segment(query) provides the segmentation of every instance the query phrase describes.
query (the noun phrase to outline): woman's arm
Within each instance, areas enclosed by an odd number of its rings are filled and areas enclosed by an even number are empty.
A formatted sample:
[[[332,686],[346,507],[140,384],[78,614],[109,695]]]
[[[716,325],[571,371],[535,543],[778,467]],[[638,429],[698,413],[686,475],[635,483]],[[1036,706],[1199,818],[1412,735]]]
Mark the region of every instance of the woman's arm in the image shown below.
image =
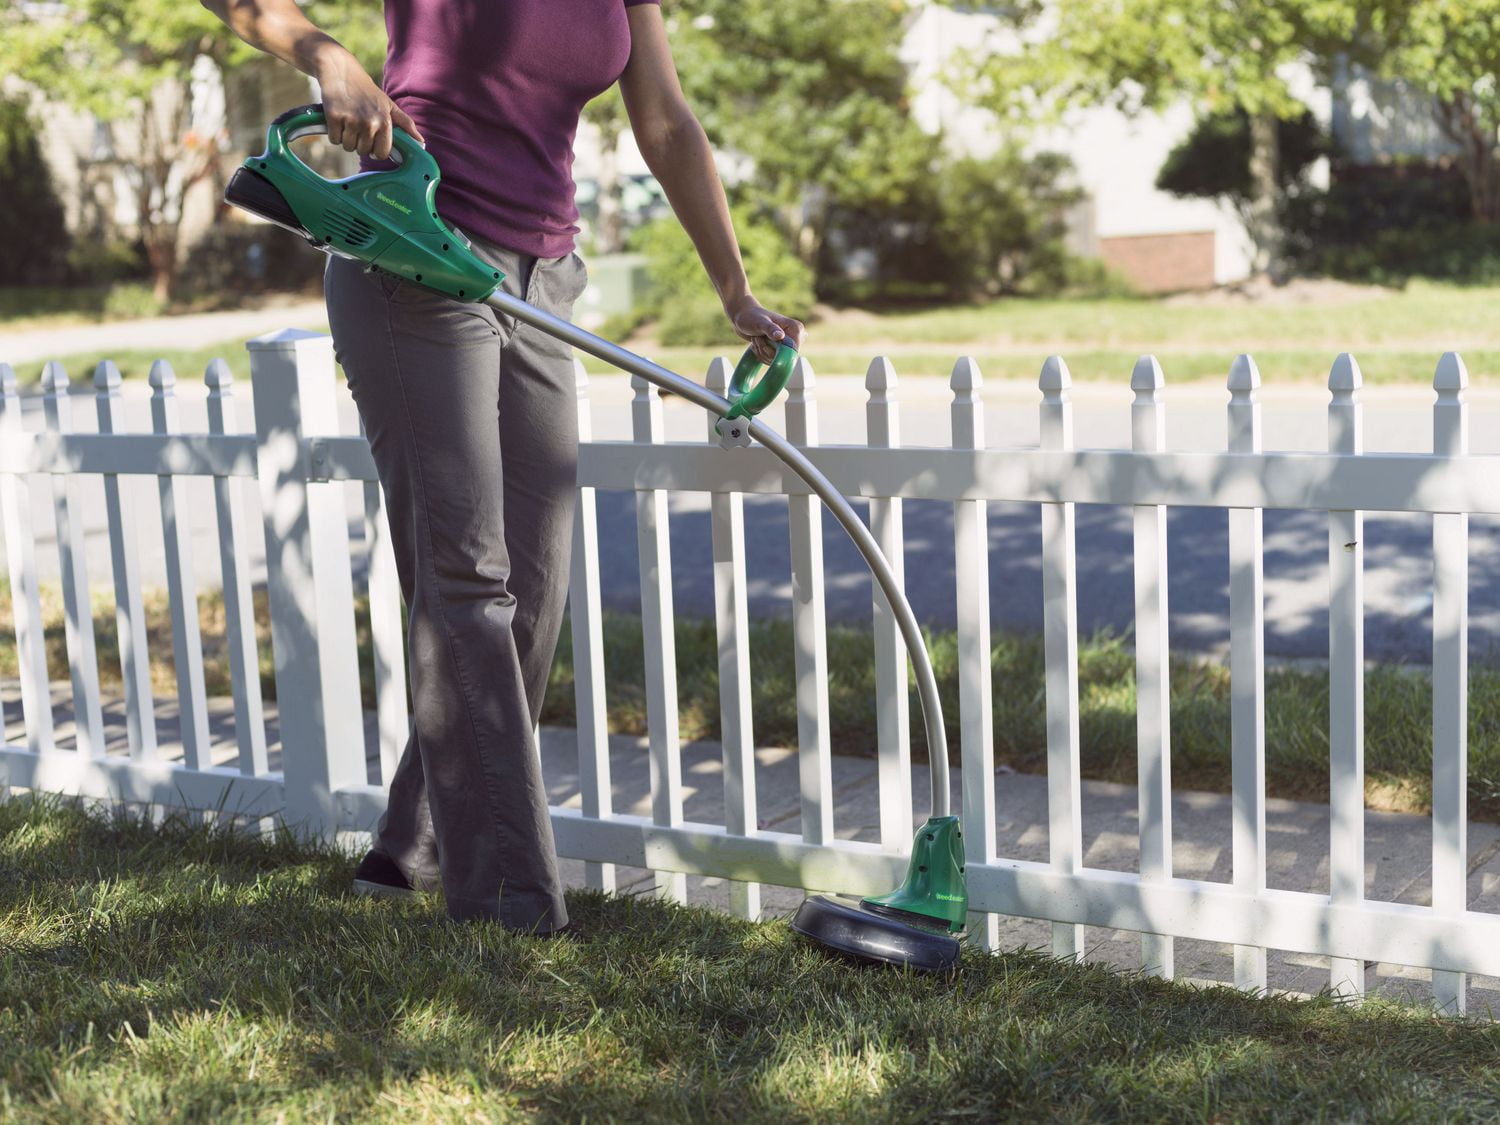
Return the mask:
[[[311,23],[301,12],[294,0],[201,0],[203,6],[221,19],[235,34],[252,46],[286,62],[314,78],[321,88],[330,142],[350,151],[383,159],[391,152],[392,123],[409,131],[420,143],[422,139],[409,117],[386,96],[347,50]]]
[[[726,200],[706,135],[682,93],[660,10],[654,3],[627,8],[632,38],[631,56],[619,84],[635,137],[645,162],[663,188],[675,214],[693,242],[736,332],[753,345],[764,362],[774,357],[775,342],[788,335],[800,349],[805,329],[799,321],[767,310],[755,299],[745,274]]]

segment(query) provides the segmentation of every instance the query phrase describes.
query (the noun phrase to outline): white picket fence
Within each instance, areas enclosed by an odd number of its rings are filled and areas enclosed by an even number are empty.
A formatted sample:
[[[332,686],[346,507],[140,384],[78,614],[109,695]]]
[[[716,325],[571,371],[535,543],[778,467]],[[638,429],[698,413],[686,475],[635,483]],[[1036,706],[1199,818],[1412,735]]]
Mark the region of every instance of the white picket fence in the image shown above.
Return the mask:
[[[1431,454],[1363,453],[1358,365],[1345,355],[1332,368],[1327,453],[1263,452],[1256,365],[1243,356],[1231,368],[1228,449],[1217,454],[1166,449],[1161,366],[1147,357],[1134,368],[1131,450],[1074,449],[1067,366],[1053,357],[1040,373],[1041,448],[987,448],[979,369],[966,359],[954,367],[951,448],[902,448],[889,362],[870,365],[867,446],[819,446],[812,369],[799,365],[786,405],[786,431],[845,494],[869,499],[873,533],[900,567],[903,498],[952,503],[961,667],[959,724],[969,886],[980,941],[994,941],[993,913],[1051,920],[1057,955],[1081,956],[1086,925],[1140,932],[1146,971],[1171,976],[1174,937],[1233,943],[1238,986],[1265,988],[1267,948],[1329,956],[1332,985],[1359,996],[1366,960],[1433,968],[1436,1003],[1462,1011],[1466,973],[1500,976],[1500,916],[1470,911],[1466,899],[1467,520],[1470,513],[1500,514],[1500,477],[1490,459],[1468,455],[1464,363],[1450,354],[1437,365]],[[73,433],[66,374],[47,368],[43,430],[24,429],[14,374],[0,365],[0,503],[17,628],[24,738],[0,757],[11,787],[270,817],[315,834],[370,830],[386,799],[365,765],[346,501],[347,481],[364,482],[381,777],[388,777],[408,731],[398,584],[372,461],[363,438],[338,434],[332,349],[326,336],[287,331],[250,343],[255,433],[239,433],[227,366],[209,366],[209,433],[179,433],[172,371],[153,369],[152,434],[118,433],[118,372],[105,363],[95,375],[99,434]],[[906,669],[895,624],[876,598],[880,840],[866,843],[834,839],[820,503],[764,449],[720,449],[707,418],[703,443],[666,443],[656,390],[635,382],[632,442],[591,442],[586,381],[579,367],[581,459],[571,598],[582,808],[552,810],[559,853],[586,861],[590,884],[612,889],[615,864],[655,870],[659,892],[681,900],[688,873],[731,879],[733,909],[756,917],[761,883],[867,894],[898,882],[913,829]],[[1434,563],[1432,906],[1400,905],[1364,897],[1362,512],[1432,512]],[[1330,894],[1267,888],[1262,509],[1327,511],[1330,574],[1331,782]],[[1232,696],[1233,879],[1229,884],[1178,878],[1172,872],[1168,677],[1166,508],[1175,505],[1228,509]],[[1074,506],[1080,502],[1134,507],[1140,847],[1138,874],[1085,867],[1081,824]],[[1031,502],[1041,507],[1050,862],[998,856],[990,694],[987,502]],[[757,829],[742,496],[789,496],[802,832],[789,834]],[[710,492],[725,768],[724,825],[687,822],[683,814],[667,497],[674,491]],[[635,492],[647,670],[651,816],[626,815],[611,808],[595,490]],[[235,704],[235,755],[218,762],[209,738],[195,606],[196,584],[182,483],[190,476],[213,478]],[[134,517],[121,476],[155,477],[166,545],[183,750],[169,761],[156,748]],[[78,495],[84,474],[104,479],[128,725],[128,752],[106,752]],[[60,747],[54,733],[40,621],[34,528],[27,477],[51,475],[77,736]],[[283,769],[269,770],[245,558],[256,509],[243,487],[257,479],[265,540]],[[707,381],[722,390],[728,368],[716,361]]]

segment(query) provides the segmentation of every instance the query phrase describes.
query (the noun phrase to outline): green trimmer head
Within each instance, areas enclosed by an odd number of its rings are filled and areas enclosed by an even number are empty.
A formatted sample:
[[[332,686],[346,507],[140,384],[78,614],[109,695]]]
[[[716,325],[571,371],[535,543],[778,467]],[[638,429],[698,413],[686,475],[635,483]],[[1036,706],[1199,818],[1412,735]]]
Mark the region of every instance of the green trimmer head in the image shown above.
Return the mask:
[[[857,900],[840,896],[812,896],[803,902],[792,922],[793,931],[858,959],[927,971],[942,971],[956,968],[961,950],[959,937],[965,925],[968,900],[961,833],[957,816],[931,817],[915,837],[905,883],[892,893]]]

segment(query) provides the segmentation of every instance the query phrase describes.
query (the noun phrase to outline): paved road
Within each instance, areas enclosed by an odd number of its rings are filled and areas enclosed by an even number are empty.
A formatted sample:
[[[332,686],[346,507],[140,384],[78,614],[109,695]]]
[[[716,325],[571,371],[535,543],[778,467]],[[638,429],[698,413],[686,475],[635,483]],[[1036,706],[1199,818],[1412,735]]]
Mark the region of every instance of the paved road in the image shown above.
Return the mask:
[[[1424,517],[1378,517],[1367,520],[1367,647],[1370,657],[1423,662],[1430,654],[1430,520]],[[1267,652],[1280,657],[1326,656],[1326,528],[1317,513],[1266,513]],[[1177,509],[1169,517],[1171,628],[1174,645],[1197,651],[1218,651],[1227,640],[1227,538],[1224,512]],[[1132,607],[1129,515],[1125,510],[1085,506],[1078,513],[1081,630],[1129,628]],[[1034,506],[994,504],[990,519],[992,614],[996,626],[1036,630],[1040,625],[1039,519]],[[943,503],[906,502],[908,586],[918,614],[929,623],[951,625],[955,619],[950,511]],[[784,501],[752,499],[745,504],[753,614],[789,613],[789,568]],[[713,608],[706,496],[690,493],[673,501],[674,589],[678,613],[707,616]],[[1366,393],[1367,447],[1373,451],[1420,450],[1429,439],[1431,391],[1416,384],[1409,388],[1376,388]],[[1494,520],[1474,520],[1472,543],[1472,648],[1477,659],[1500,648],[1500,533]],[[628,494],[601,495],[604,595],[610,607],[638,607],[633,504]],[[1311,384],[1265,392],[1266,447],[1316,450],[1324,445],[1326,392]],[[1168,429],[1174,448],[1222,449],[1225,439],[1224,390],[1202,384],[1167,389]],[[856,623],[869,620],[871,594],[868,573],[831,519],[825,528],[829,617]],[[1086,384],[1074,392],[1078,445],[1119,448],[1128,444],[1129,389]],[[908,445],[943,444],[948,440],[948,393],[941,378],[907,378],[900,387],[903,439]],[[987,389],[991,446],[1034,445],[1037,440],[1036,390],[1030,383],[1001,382]],[[823,441],[830,443],[862,441],[864,392],[856,378],[821,378],[819,384]],[[594,432],[600,441],[628,437],[630,389],[623,378],[594,380]],[[218,581],[212,499],[206,481],[193,481],[196,556],[205,584]],[[1477,452],[1500,452],[1500,390],[1473,391],[1473,444]],[[163,575],[160,527],[149,482],[142,482],[139,529],[149,579]],[[92,573],[102,581],[109,571],[99,482],[86,482]],[[669,401],[665,408],[669,440],[701,440],[703,416],[685,402]],[[56,575],[47,481],[34,481],[35,508],[42,515],[42,566]],[[203,428],[203,389],[185,382],[181,390],[185,428]],[[132,383],[126,389],[128,426],[147,429],[147,387]],[[94,414],[86,399],[74,410],[85,427]],[[352,405],[345,401],[346,433],[356,429]],[[249,426],[248,394],[240,410]]]

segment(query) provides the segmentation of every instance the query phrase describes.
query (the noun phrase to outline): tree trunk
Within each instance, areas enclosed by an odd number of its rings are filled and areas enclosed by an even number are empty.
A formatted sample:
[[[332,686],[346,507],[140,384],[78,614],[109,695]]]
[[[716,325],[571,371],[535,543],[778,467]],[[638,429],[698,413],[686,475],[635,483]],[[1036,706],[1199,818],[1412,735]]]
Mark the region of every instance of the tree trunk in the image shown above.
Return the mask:
[[[617,151],[622,131],[618,128],[601,128],[599,139],[600,160],[598,174],[598,213],[596,237],[597,249],[600,254],[618,253],[624,250],[623,193],[623,180],[620,174]]]
[[[165,306],[173,298],[178,265],[177,240],[178,233],[176,224],[158,224],[151,229],[146,239],[146,253],[151,270],[154,298]]]
[[[1261,111],[1250,116],[1250,162],[1251,196],[1248,210],[1247,227],[1255,248],[1254,271],[1258,274],[1269,274],[1273,281],[1283,281],[1282,233],[1280,227],[1280,177],[1279,120],[1273,112]]]
[[[1441,132],[1458,147],[1457,163],[1468,187],[1472,217],[1478,222],[1487,223],[1500,221],[1500,170],[1495,141],[1496,129],[1468,96],[1459,95],[1452,99],[1435,103],[1434,115]]]

